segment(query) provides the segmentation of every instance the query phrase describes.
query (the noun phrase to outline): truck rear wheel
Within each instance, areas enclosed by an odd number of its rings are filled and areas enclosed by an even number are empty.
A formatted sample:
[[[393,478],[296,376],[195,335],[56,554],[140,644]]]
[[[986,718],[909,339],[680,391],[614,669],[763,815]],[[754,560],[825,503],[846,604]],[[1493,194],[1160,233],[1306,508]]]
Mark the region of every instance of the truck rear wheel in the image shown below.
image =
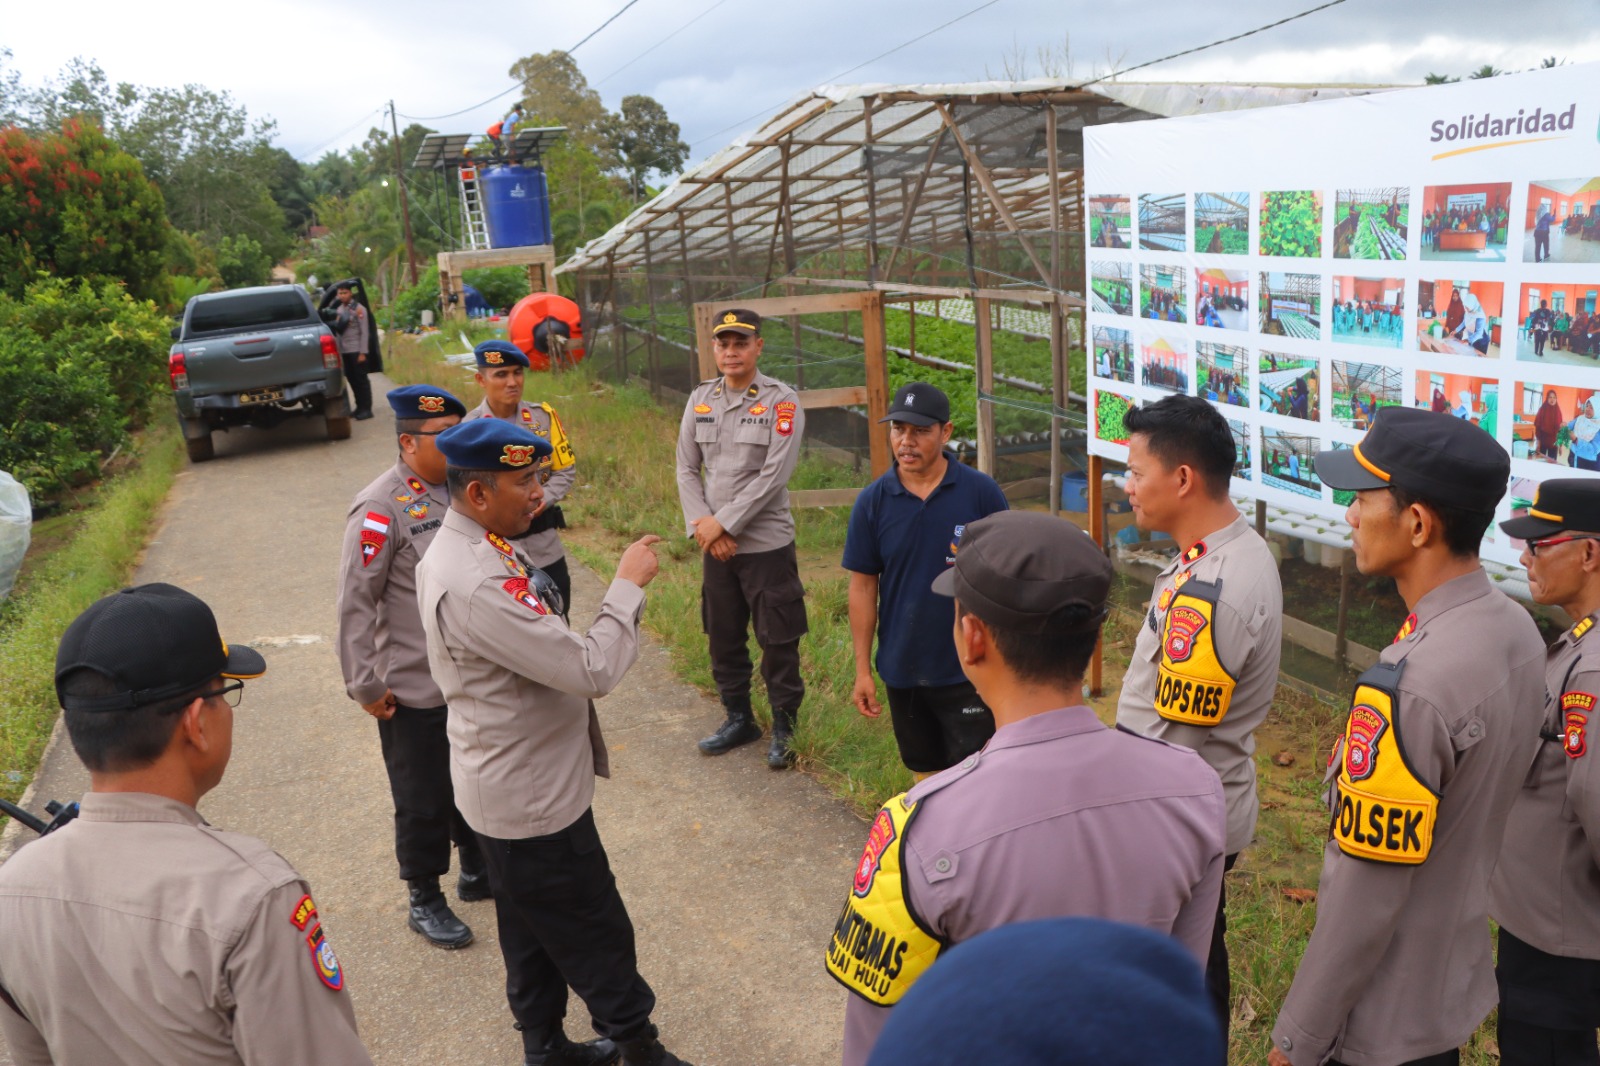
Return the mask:
[[[194,437],[186,437],[185,444],[188,456],[192,462],[197,463],[208,461],[214,458],[214,443],[211,435],[208,431],[204,436]]]
[[[350,439],[352,431],[352,423],[349,406],[343,395],[326,401],[324,409],[327,437],[329,441]]]

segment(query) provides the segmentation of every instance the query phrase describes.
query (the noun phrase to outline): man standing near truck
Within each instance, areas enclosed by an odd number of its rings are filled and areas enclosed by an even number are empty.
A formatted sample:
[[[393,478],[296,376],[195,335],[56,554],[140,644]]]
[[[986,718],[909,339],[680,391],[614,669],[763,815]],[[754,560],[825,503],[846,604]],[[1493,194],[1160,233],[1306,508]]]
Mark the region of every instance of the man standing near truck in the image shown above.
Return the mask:
[[[355,405],[353,417],[359,421],[373,418],[371,388],[368,376],[371,345],[372,323],[365,307],[355,299],[351,285],[341,283],[336,290],[337,303],[332,327],[338,339],[338,345],[345,375],[351,387]]]

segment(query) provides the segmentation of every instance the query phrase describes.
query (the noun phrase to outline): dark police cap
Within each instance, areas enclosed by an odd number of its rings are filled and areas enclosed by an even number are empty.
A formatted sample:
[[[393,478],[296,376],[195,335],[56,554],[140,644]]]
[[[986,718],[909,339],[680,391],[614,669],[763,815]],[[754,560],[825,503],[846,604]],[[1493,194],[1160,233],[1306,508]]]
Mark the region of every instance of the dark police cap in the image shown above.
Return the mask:
[[[478,418],[462,422],[440,433],[435,439],[449,466],[462,469],[500,471],[523,469],[552,452],[550,441],[518,425],[495,418]]]
[[[480,343],[474,349],[474,355],[479,369],[513,366],[529,367],[530,363],[527,355],[514,344],[506,341],[493,340]]]
[[[69,625],[58,646],[55,677],[58,699],[67,710],[98,712],[125,711],[191,694],[218,676],[235,679],[256,678],[267,670],[263,657],[251,648],[224,642],[212,611],[206,603],[185,590],[169,584],[156,583],[126,588],[96,601]],[[70,673],[85,668],[109,676],[121,691],[107,696],[66,698],[61,685]]]
[[[1600,533],[1600,480],[1580,478],[1563,478],[1544,481],[1536,490],[1533,502],[1526,515],[1501,522],[1500,527],[1511,537],[1522,540],[1535,540],[1567,530],[1589,533]]]
[[[955,563],[932,582],[934,593],[957,598],[966,609],[987,623],[1022,632],[1041,632],[1058,612],[1070,607],[1082,607],[1089,613],[1081,628],[1091,629],[1103,620],[1112,578],[1112,563],[1088,535],[1070,523],[1041,512],[1007,511],[994,514],[967,525],[961,535]]]
[[[917,425],[943,424],[950,421],[950,407],[947,395],[941,390],[931,385],[919,382],[912,382],[901,387],[896,393],[885,417],[880,422],[902,422]]]
[[[464,417],[467,412],[464,404],[448,391],[429,385],[411,385],[391,390],[386,396],[396,419],[429,419],[454,415]]]
[[[1379,409],[1367,434],[1352,449],[1320,451],[1315,461],[1318,478],[1335,490],[1355,491],[1395,487],[1437,503],[1478,512],[1492,511],[1506,490],[1510,472],[1509,457],[1488,432],[1447,413],[1393,406]]]
[[[718,313],[713,320],[713,335],[725,332],[732,332],[750,336],[758,336],[761,324],[761,316],[755,312],[747,309],[731,308]]]

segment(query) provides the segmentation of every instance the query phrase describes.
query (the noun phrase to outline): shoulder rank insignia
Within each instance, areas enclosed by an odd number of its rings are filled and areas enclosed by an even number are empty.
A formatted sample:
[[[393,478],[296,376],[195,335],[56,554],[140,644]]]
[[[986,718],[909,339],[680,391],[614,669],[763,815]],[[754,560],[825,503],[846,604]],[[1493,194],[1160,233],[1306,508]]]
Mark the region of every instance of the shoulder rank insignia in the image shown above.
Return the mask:
[[[1203,541],[1199,541],[1194,544],[1183,553],[1183,560],[1187,563],[1192,563],[1198,560],[1205,555],[1207,551],[1207,547]]]
[[[503,589],[519,603],[540,615],[548,614],[547,610],[535,594],[530,590],[528,579],[525,577],[509,578],[502,585]]]
[[[311,931],[306,938],[315,971],[320,981],[331,991],[342,991],[344,980],[341,966],[319,923]]]
[[[501,553],[508,557],[514,557],[514,551],[510,544],[503,538],[492,532],[486,532],[486,540]]]
[[[419,479],[415,477],[407,477],[406,483],[411,492],[419,497],[427,494],[428,490],[426,485]]]
[[[385,544],[391,521],[387,515],[369,511],[364,518],[360,535],[362,564],[365,569],[377,556]]]
[[[749,387],[746,394],[752,398],[756,397],[759,393],[759,388],[757,384],[753,383]]]
[[[1398,643],[1410,636],[1417,626],[1418,621],[1416,613],[1409,614],[1397,632],[1392,643]]]
[[[525,406],[520,408],[520,418],[524,425],[531,425],[533,421],[532,409]]]
[[[1572,627],[1571,634],[1571,638],[1575,642],[1581,639],[1586,633],[1592,629],[1595,623],[1593,616],[1588,616],[1581,620]]]

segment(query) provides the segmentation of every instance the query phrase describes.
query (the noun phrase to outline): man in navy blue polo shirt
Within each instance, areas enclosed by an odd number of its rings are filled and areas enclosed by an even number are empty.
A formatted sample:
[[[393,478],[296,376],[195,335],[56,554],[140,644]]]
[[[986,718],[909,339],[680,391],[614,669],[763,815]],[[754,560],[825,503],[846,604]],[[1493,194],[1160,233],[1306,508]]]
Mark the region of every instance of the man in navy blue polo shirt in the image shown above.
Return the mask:
[[[995,480],[960,463],[943,449],[952,433],[947,395],[931,385],[915,382],[898,389],[887,417],[895,465],[858,495],[850,519],[841,566],[850,572],[849,611],[856,665],[853,701],[862,716],[877,717],[881,712],[872,675],[873,631],[878,637],[877,669],[886,687],[891,720],[903,763],[920,778],[953,765],[982,747],[995,730],[993,716],[964,676],[951,637],[952,617],[949,602],[931,592],[931,581],[953,563],[963,529],[969,523],[1009,507]]]

